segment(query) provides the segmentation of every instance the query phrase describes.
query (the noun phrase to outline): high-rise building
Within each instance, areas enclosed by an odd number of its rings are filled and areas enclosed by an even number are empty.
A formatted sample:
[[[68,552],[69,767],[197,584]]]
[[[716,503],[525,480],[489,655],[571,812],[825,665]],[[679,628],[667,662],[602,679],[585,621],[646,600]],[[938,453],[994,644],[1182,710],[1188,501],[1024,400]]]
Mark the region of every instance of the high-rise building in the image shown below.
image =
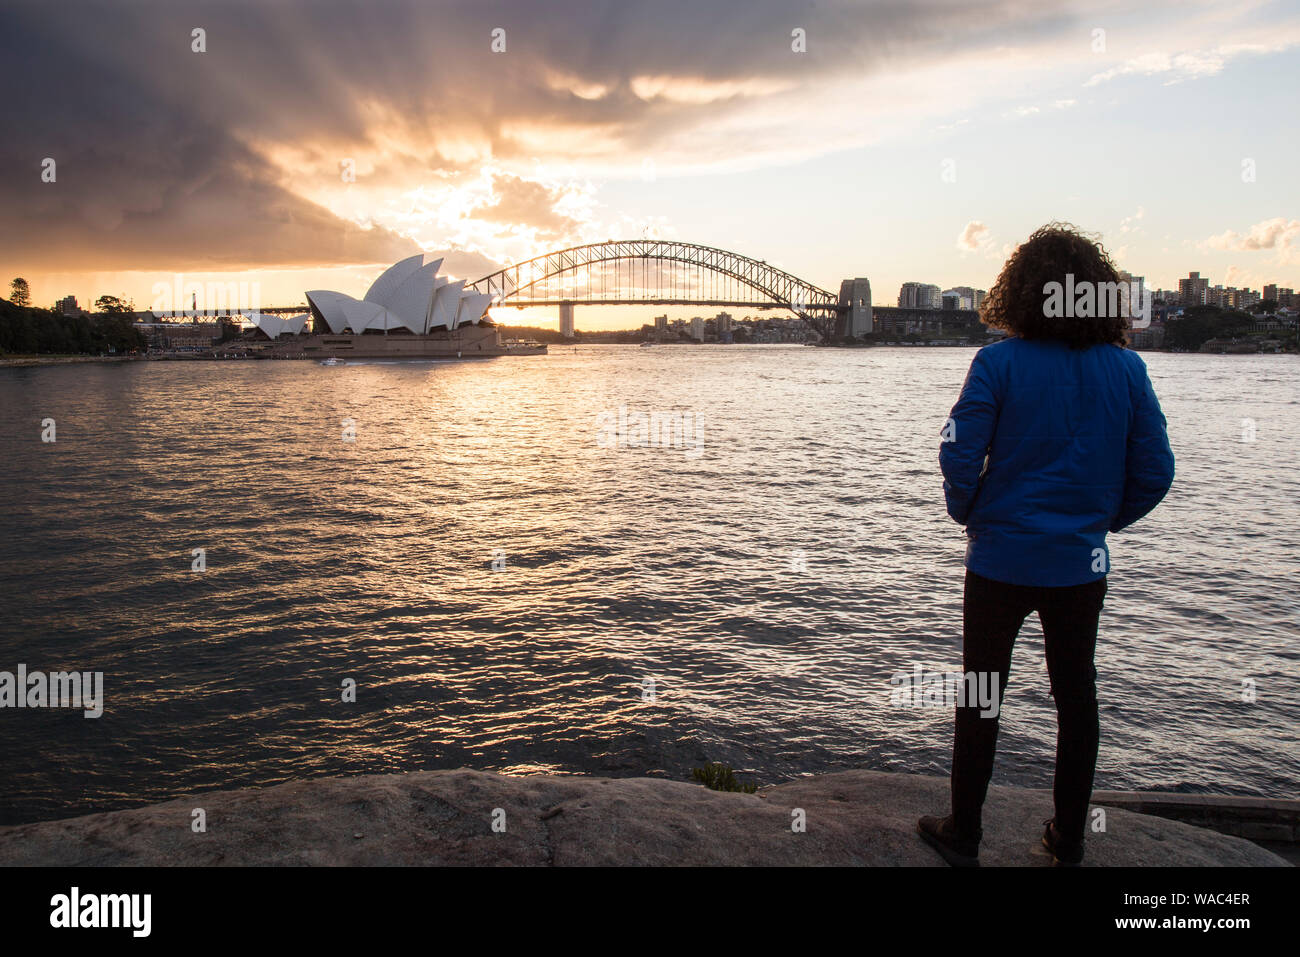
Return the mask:
[[[1262,299],[1274,301],[1279,307],[1292,308],[1296,305],[1296,297],[1292,288],[1280,287],[1277,283],[1264,285]]]
[[[1226,306],[1238,310],[1246,310],[1262,300],[1260,294],[1248,288],[1229,287],[1226,291]]]
[[[1117,270],[1120,281],[1119,306],[1122,315],[1131,319],[1138,319],[1144,314],[1143,310],[1150,300],[1149,293],[1145,286],[1145,278],[1141,276],[1136,276],[1124,270]]]
[[[955,295],[959,303],[954,308],[968,310],[976,308],[975,303],[975,295],[976,291],[971,287],[965,286],[958,286],[945,291],[942,295],[947,298],[950,295]],[[944,308],[948,308],[945,304]]]
[[[1179,295],[1180,303],[1184,306],[1190,306],[1207,304],[1207,295],[1210,290],[1209,280],[1201,278],[1199,272],[1189,272],[1188,278],[1179,280]]]
[[[960,309],[976,309],[982,301],[984,292],[968,286],[954,286],[950,291],[955,292],[960,295],[961,301]]]
[[[75,316],[80,314],[75,296],[69,295],[57,301],[56,306],[56,311],[59,315],[68,316]]]
[[[690,334],[691,338],[698,342],[704,342],[704,317],[691,317],[690,326],[691,330]]]
[[[574,305],[570,302],[562,302],[559,308],[559,328],[560,334],[566,338],[573,338],[574,334]]]
[[[900,288],[898,299],[898,307],[903,308],[936,309],[942,308],[941,289],[935,285],[913,282],[905,282]]]
[[[667,338],[668,330],[668,318],[666,314],[654,317],[655,331],[655,336],[658,341],[663,341]]]

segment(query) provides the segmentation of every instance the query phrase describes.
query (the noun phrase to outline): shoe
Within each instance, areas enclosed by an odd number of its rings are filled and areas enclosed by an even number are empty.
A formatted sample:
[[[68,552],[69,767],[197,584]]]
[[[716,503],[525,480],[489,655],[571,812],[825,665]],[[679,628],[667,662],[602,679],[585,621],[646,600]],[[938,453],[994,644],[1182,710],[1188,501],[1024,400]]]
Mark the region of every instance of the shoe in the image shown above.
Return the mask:
[[[978,850],[982,834],[982,829],[972,837],[959,834],[951,816],[941,818],[933,816],[924,816],[919,819],[917,826],[919,835],[942,856],[953,867],[979,867]]]
[[[1067,867],[1076,867],[1081,865],[1084,855],[1084,842],[1082,838],[1075,842],[1066,841],[1057,829],[1054,818],[1045,821],[1045,829],[1042,841],[1043,846],[1052,854],[1054,866]]]

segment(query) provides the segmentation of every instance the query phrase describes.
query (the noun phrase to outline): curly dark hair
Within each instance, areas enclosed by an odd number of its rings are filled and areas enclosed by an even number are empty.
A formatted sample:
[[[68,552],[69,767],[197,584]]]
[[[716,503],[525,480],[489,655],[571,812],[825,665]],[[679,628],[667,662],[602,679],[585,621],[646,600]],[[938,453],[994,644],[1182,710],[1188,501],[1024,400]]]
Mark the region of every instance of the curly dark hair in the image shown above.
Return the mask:
[[[1069,223],[1053,222],[1038,229],[1012,253],[981,307],[980,318],[985,325],[1025,339],[1059,339],[1076,349],[1107,343],[1124,346],[1129,322],[1122,312],[1082,317],[1049,314],[1047,284],[1055,282],[1065,287],[1069,273],[1076,289],[1082,281],[1097,284],[1122,282],[1121,276],[1103,246]],[[1102,313],[1113,310],[1095,309]]]

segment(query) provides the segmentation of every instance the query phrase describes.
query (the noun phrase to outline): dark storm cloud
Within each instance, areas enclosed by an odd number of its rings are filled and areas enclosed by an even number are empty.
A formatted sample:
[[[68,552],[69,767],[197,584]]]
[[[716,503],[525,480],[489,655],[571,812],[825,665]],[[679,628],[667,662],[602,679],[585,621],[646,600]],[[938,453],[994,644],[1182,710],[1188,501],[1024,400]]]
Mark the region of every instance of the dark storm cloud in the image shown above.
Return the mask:
[[[431,179],[484,158],[447,160],[437,145],[449,131],[462,133],[499,160],[527,159],[528,150],[510,132],[521,121],[564,130],[601,129],[631,150],[648,147],[667,132],[707,123],[732,107],[727,98],[693,104],[635,95],[633,79],[648,76],[717,82],[760,79],[810,84],[832,76],[884,69],[895,58],[1003,45],[1059,28],[1062,14],[1019,3],[791,3],[786,0],[733,0],[469,3],[328,2],[192,3],[147,1],[114,3],[7,4],[0,12],[0,73],[8,118],[0,146],[0,256],[29,268],[158,269],[382,262],[407,254],[414,244],[382,228],[364,230],[300,196],[313,192],[314,177],[338,175],[331,158],[341,150],[375,148],[383,126],[398,122],[407,145],[379,155],[371,180],[418,183],[422,170]],[[494,214],[555,232],[565,225],[537,191],[522,181],[507,182]],[[299,171],[268,162],[268,143],[330,160]],[[791,55],[791,29],[807,30],[808,55]],[[42,158],[57,160],[57,183],[40,182]],[[507,53],[490,53],[491,30],[505,28]],[[205,29],[207,53],[191,52],[191,29]]]
[[[157,42],[157,23],[141,22],[155,8],[130,4],[119,11],[101,5],[82,9],[49,6],[9,8],[0,17],[0,57],[8,130],[0,144],[1,257],[29,268],[153,269],[234,267],[264,263],[292,264],[382,261],[411,252],[414,244],[383,229],[363,230],[280,186],[277,172],[231,135],[227,116],[205,89],[220,88],[220,67],[189,51],[189,28],[182,29],[168,45]],[[55,159],[55,182],[41,181],[44,158]],[[171,53],[176,46],[193,61]]]

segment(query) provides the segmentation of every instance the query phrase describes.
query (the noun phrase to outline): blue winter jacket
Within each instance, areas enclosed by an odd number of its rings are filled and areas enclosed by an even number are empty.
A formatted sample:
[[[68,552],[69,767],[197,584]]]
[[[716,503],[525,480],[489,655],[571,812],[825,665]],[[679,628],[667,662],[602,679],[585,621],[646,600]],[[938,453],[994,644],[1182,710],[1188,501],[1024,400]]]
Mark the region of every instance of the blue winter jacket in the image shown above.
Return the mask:
[[[1174,461],[1163,415],[1142,359],[1133,351],[1109,344],[1074,351],[1062,341],[1008,338],[978,350],[941,438],[940,459],[948,514],[967,530],[966,568],[982,576],[1007,583],[1038,586],[1070,586],[1104,578],[1110,567],[1105,535],[1136,522],[1159,503],[1173,483]]]

